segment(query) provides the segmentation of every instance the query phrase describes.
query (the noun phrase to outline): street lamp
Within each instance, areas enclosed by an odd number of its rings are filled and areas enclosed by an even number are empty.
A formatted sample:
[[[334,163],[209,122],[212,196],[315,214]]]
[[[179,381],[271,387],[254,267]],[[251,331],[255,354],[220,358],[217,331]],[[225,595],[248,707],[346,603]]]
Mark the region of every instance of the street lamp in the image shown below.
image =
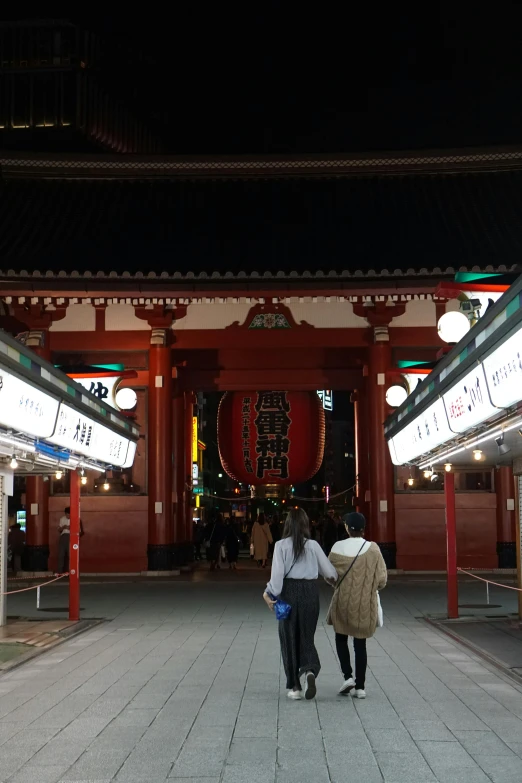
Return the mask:
[[[470,329],[470,322],[464,313],[457,311],[450,311],[442,315],[438,322],[437,326],[439,337],[445,342],[449,344],[455,344],[459,342]]]

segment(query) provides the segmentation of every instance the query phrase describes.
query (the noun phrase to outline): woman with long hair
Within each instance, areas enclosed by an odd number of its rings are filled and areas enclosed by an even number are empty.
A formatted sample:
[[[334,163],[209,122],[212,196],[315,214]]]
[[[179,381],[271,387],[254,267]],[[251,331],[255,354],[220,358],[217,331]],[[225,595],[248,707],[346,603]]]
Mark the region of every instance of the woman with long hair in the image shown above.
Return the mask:
[[[305,679],[305,699],[312,699],[316,694],[316,679],[320,670],[320,663],[314,640],[319,614],[319,592],[317,580],[319,573],[332,584],[337,580],[337,571],[328,560],[318,542],[311,540],[308,516],[303,509],[297,508],[289,511],[283,531],[282,539],[275,544],[271,576],[263,597],[269,608],[273,610],[276,599],[280,598],[291,606],[290,616],[279,622],[279,634],[289,698],[299,701],[302,697],[301,677]]]
[[[251,543],[254,549],[254,559],[258,562],[258,566],[266,567],[268,556],[269,546],[273,541],[270,528],[266,521],[264,513],[259,514],[253,526],[251,536]]]

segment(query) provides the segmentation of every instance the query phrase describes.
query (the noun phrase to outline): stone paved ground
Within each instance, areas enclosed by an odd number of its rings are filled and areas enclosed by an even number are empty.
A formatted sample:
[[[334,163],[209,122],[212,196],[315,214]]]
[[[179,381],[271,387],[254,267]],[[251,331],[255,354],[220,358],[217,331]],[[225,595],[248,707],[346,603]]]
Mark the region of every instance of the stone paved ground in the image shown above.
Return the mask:
[[[172,585],[156,584],[85,588],[82,602],[93,612],[114,618],[0,678],[0,782],[5,783],[48,783],[81,781],[131,783],[164,783],[168,780],[189,783],[289,783],[339,781],[402,783],[519,783],[522,779],[522,688],[419,619],[419,588],[415,585],[392,586],[383,596],[386,625],[369,644],[368,699],[360,702],[335,695],[340,683],[331,629],[320,626],[316,638],[323,666],[315,702],[288,702],[284,688],[275,621],[262,604],[260,584],[249,582],[232,583],[224,573],[221,585],[203,580]],[[57,591],[48,600],[63,603],[65,593]],[[329,591],[324,587],[325,610]]]

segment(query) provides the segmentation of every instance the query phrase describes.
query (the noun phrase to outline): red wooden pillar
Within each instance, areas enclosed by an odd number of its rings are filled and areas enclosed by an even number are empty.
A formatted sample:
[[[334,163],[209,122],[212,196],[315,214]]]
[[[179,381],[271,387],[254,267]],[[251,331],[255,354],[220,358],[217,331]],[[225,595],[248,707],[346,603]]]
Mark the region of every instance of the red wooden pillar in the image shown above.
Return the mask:
[[[152,329],[149,353],[148,428],[147,438],[148,442],[148,569],[152,571],[170,570],[172,566],[172,369],[170,339],[170,329]]]
[[[352,400],[354,407],[355,460],[356,476],[356,510],[363,514],[367,519],[368,525],[367,534],[370,539],[372,535],[370,527],[370,521],[368,511],[368,503],[366,499],[367,492],[369,491],[369,466],[368,443],[368,424],[366,398],[365,390],[361,389],[354,392],[352,396]]]
[[[515,487],[512,467],[508,466],[503,466],[496,469],[495,474],[495,484],[497,505],[496,509],[497,529],[497,544],[498,568],[516,568],[516,530],[515,507]]]
[[[26,477],[26,543],[23,566],[24,570],[35,572],[44,572],[48,570],[49,547],[49,478],[39,475]],[[51,360],[49,333],[48,329],[30,331],[25,342],[36,354],[47,361]]]
[[[455,494],[455,474],[451,471],[445,473],[445,480],[444,484],[445,490],[446,520],[447,560],[447,594],[448,616],[451,619],[458,618],[458,583],[457,560],[456,517]]]
[[[69,554],[69,620],[77,622],[80,618],[80,592],[79,569],[80,525],[80,496],[81,478],[79,470],[70,471],[70,545]]]
[[[185,502],[186,498],[185,483],[185,469],[186,451],[185,442],[186,438],[185,415],[185,396],[180,390],[174,395],[173,406],[174,444],[174,495],[175,501],[174,528],[174,565],[184,565],[186,561],[186,550],[187,546],[186,531],[186,521]]]
[[[381,549],[388,568],[396,568],[396,550],[394,504],[393,467],[384,434],[384,423],[388,413],[388,407],[386,401],[386,372],[391,368],[391,351],[386,327],[374,330],[374,341],[368,350],[368,373],[367,377],[369,468],[370,508],[370,529],[373,540],[377,542]]]
[[[192,491],[193,439],[194,396],[192,392],[185,392],[184,396],[185,400],[185,540],[187,543],[187,557],[192,560],[191,553],[191,546],[193,539],[193,512],[192,499],[193,495]]]

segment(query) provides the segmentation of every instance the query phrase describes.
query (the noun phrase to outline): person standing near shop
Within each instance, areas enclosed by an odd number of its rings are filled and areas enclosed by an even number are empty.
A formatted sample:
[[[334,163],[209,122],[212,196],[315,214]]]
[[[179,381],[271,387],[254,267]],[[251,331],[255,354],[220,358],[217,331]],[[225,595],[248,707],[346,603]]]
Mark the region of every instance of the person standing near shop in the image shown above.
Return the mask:
[[[22,558],[25,547],[25,533],[21,528],[20,524],[16,522],[10,527],[8,537],[8,545],[11,551],[13,576],[16,576],[18,572],[22,570]]]
[[[60,534],[58,552],[58,564],[57,573],[62,574],[67,573],[69,569],[70,526],[70,507],[66,507],[64,510],[64,514],[60,519],[58,528]],[[81,519],[79,520],[80,530],[80,537],[83,537],[84,533],[83,525]]]
[[[70,507],[65,507],[63,516],[60,518],[58,527],[59,533],[58,559],[57,572],[61,574],[68,572],[69,560],[70,534]]]

